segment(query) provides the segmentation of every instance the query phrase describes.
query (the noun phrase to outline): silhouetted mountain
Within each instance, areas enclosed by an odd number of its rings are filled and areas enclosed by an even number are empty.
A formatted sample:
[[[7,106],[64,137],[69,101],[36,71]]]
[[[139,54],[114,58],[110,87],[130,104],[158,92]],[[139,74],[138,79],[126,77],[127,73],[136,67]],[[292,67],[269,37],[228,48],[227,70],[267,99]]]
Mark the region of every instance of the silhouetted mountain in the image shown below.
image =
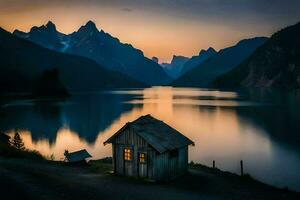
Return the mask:
[[[119,39],[113,37],[109,34],[104,32],[103,30],[99,31],[98,30],[94,22],[90,21],[85,25],[79,28],[79,30],[71,34],[67,35],[60,33],[55,29],[55,25],[50,21],[46,26],[34,27],[28,33],[24,33],[17,30],[13,33],[19,37],[29,40],[47,48],[53,49],[57,51],[72,54],[86,57],[92,59],[102,66],[110,70],[119,71],[145,83],[153,85],[162,84],[168,82],[169,78],[160,65],[145,57],[142,51],[135,48],[129,44],[124,44],[119,41]]]
[[[272,37],[263,45],[254,52],[251,56],[238,66],[231,71],[218,78],[214,85],[218,87],[231,87],[231,88],[244,86],[249,87],[284,87],[299,88],[300,86],[300,23],[286,28],[272,35]]]
[[[177,86],[194,86],[207,87],[219,76],[229,71],[235,67],[239,64],[255,51],[255,49],[263,44],[268,38],[262,37],[256,37],[258,38],[246,39],[239,42],[235,45],[231,47],[227,48],[221,50],[213,56],[208,59],[198,66],[191,70],[186,73],[173,82],[172,85]]]
[[[32,41],[40,45],[53,50],[62,49],[63,47],[63,43],[62,45],[61,41],[64,36],[63,34],[57,32],[56,29],[56,27],[50,20],[47,24],[42,26],[38,27],[35,26],[31,28],[30,33],[26,33],[16,30],[15,30],[13,34],[18,36],[19,37]]]
[[[116,72],[109,71],[103,68],[95,62],[89,59],[77,56],[69,55],[50,50],[20,38],[14,36],[8,32],[0,28],[0,58],[1,62],[0,69],[0,91],[5,92],[18,92],[23,91],[31,92],[36,84],[37,80],[41,77],[45,70],[58,69],[60,74],[60,78],[63,84],[70,90],[97,90],[101,88],[114,87],[140,87],[145,85],[124,75]]]
[[[177,78],[181,73],[182,69],[185,64],[189,59],[189,58],[182,56],[178,56],[174,55],[172,60],[171,63],[163,63],[161,64],[169,76],[173,78]]]
[[[206,60],[217,53],[217,52],[211,47],[206,50],[202,49],[197,56],[193,56],[190,60],[185,63],[182,69],[181,74],[183,74],[193,69],[201,64]]]

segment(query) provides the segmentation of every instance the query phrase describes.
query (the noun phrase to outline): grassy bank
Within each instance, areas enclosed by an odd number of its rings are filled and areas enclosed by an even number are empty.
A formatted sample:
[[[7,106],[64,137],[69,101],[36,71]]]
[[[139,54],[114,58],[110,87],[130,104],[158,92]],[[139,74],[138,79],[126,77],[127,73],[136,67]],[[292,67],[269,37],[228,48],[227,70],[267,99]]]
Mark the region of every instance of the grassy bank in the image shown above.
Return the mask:
[[[257,195],[262,197],[262,199],[277,199],[276,195],[277,195],[285,199],[291,197],[300,197],[300,193],[286,188],[279,188],[259,181],[255,179],[248,174],[241,176],[237,174],[210,167],[197,163],[190,163],[188,167],[188,173],[184,176],[170,182],[160,183],[155,183],[167,186],[172,186],[182,188],[184,188],[198,192],[199,192],[204,184],[207,190],[206,192],[210,191],[213,193],[219,193],[221,196],[235,199],[234,196],[241,195],[249,195],[251,200],[251,195],[256,196]],[[113,168],[111,163],[107,162],[107,158],[103,160],[93,160],[89,162],[91,171],[96,172],[108,173],[112,172]],[[129,178],[133,180],[145,181],[146,180],[135,178]],[[256,192],[256,194],[249,194],[250,190]],[[271,198],[267,198],[269,194]],[[211,187],[207,186],[211,184]]]

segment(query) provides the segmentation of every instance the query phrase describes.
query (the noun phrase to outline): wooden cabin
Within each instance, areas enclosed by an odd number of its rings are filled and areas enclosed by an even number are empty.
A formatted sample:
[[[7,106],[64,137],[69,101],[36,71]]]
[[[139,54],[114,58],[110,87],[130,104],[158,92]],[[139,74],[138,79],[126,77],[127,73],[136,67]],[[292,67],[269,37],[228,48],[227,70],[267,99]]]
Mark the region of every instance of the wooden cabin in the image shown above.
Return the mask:
[[[83,149],[81,150],[69,153],[68,151],[65,151],[64,156],[65,154],[65,161],[69,163],[70,164],[85,164],[87,163],[86,159],[92,157],[85,149]]]
[[[163,181],[173,179],[178,176],[183,174],[187,171],[188,163],[188,145],[195,145],[191,140],[186,137],[173,128],[163,122],[148,115],[140,117],[136,120],[125,125],[103,144],[111,143],[112,145],[114,172],[119,175],[142,177],[157,181]]]

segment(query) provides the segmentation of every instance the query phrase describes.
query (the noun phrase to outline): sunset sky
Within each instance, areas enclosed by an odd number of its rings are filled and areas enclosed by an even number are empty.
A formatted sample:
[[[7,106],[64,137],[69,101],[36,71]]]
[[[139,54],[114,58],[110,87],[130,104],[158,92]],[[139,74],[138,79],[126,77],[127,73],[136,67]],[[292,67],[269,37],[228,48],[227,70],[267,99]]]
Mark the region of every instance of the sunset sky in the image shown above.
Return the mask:
[[[200,49],[212,46],[216,49],[224,48],[235,43],[240,39],[258,36],[268,36],[275,31],[286,26],[300,21],[300,0],[294,0],[177,0],[67,0],[0,0],[0,26],[9,31],[16,29],[27,31],[34,25],[41,25],[50,20],[56,24],[59,31],[66,33],[73,32],[89,20],[94,21],[99,29],[101,29],[120,39],[123,43],[130,43],[143,51],[147,57],[157,56],[161,62],[169,61],[172,58],[173,54],[178,55],[191,56],[199,53]]]

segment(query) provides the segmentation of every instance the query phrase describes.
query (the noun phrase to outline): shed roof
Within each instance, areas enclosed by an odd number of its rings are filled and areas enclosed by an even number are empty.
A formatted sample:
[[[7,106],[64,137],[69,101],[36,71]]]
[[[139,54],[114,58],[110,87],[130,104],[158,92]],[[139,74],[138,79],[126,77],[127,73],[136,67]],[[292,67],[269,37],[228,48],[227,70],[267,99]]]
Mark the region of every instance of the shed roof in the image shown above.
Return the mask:
[[[120,134],[125,129],[129,127],[133,129],[135,133],[141,137],[147,142],[155,149],[159,152],[162,153],[167,151],[176,149],[193,144],[195,143],[189,139],[173,128],[168,125],[162,121],[155,118],[150,115],[145,115],[132,122],[128,123],[124,126],[104,143],[105,144],[109,143],[113,143],[116,136]]]
[[[66,157],[69,162],[77,162],[87,159],[85,158],[93,157],[84,149],[81,150],[73,152],[67,154]]]

